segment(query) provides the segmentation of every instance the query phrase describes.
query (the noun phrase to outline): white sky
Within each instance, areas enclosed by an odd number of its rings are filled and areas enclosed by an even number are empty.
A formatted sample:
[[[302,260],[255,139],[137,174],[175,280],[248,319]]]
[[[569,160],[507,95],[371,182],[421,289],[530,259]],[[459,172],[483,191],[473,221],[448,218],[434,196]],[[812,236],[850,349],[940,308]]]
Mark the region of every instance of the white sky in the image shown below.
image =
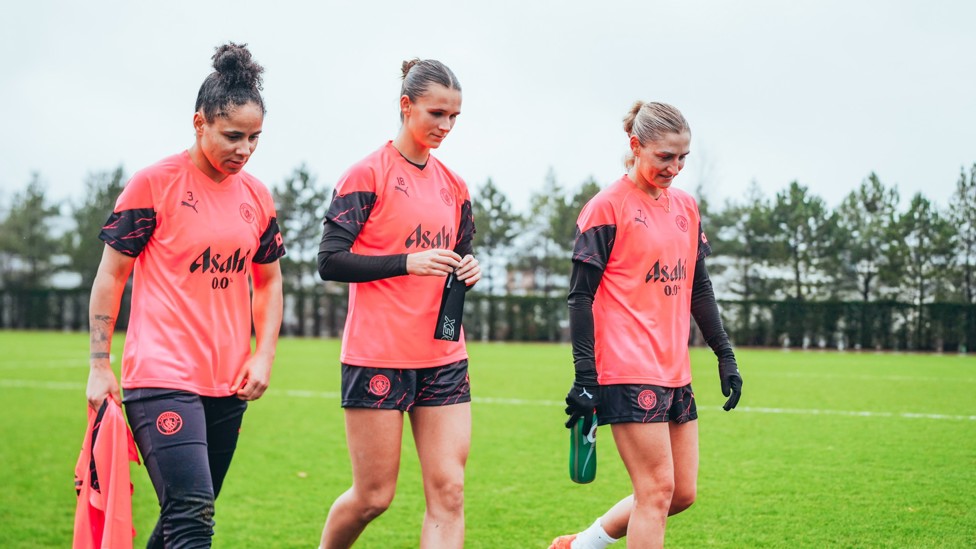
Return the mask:
[[[667,101],[682,109],[693,130],[692,157],[676,184],[692,191],[701,180],[713,201],[739,197],[754,179],[770,198],[795,179],[834,206],[872,171],[901,192],[903,208],[916,191],[945,207],[962,168],[976,163],[976,1],[966,0],[828,0],[766,1],[641,0],[320,2],[179,0],[162,2],[37,0],[7,3],[0,15],[0,105],[4,129],[0,134],[0,203],[25,186],[32,172],[39,171],[53,198],[80,198],[86,173],[123,166],[128,174],[192,144],[191,117],[198,87],[210,70],[213,47],[228,40],[248,43],[257,61],[264,65],[267,114],[260,146],[246,169],[272,187],[303,162],[330,188],[344,169],[396,135],[400,61],[417,56],[441,59],[455,71],[463,87],[462,116],[436,155],[466,179],[473,192],[490,176],[521,211],[533,191],[540,190],[550,166],[563,186],[574,188],[591,175],[604,185],[619,177],[627,144],[620,120],[635,99]]]

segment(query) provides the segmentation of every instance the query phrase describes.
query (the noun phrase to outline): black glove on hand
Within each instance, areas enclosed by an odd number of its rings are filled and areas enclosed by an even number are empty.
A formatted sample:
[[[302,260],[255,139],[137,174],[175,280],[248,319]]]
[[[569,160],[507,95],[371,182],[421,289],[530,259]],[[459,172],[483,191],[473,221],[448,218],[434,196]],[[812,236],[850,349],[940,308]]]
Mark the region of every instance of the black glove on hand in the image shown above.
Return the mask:
[[[723,406],[724,411],[728,411],[736,407],[741,396],[742,380],[734,357],[719,359],[718,366],[723,396],[729,397],[727,401]]]
[[[565,400],[567,404],[565,411],[570,417],[566,424],[566,428],[571,428],[580,418],[584,419],[582,432],[587,433],[591,430],[595,407],[599,404],[599,385],[582,385],[577,382],[574,383]]]

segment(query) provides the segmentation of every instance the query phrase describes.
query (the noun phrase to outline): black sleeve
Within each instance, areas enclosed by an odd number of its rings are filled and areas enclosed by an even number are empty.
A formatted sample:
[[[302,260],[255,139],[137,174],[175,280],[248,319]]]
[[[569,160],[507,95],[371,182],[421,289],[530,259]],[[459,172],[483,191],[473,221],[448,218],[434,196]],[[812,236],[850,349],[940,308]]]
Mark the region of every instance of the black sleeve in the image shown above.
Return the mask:
[[[735,357],[727,334],[723,326],[713,289],[705,264],[705,257],[700,257],[696,262],[691,301],[691,312],[706,342],[719,359]]]
[[[594,347],[594,322],[592,308],[594,297],[603,275],[603,268],[590,263],[574,261],[572,269],[568,300],[570,329],[577,383],[593,385],[597,384]]]
[[[322,279],[343,282],[366,282],[408,274],[406,266],[407,254],[396,254],[380,256],[368,256],[349,252],[356,236],[335,223],[327,221],[325,223],[318,256],[318,271]]]
[[[262,264],[273,263],[286,254],[286,252],[276,217],[271,217],[268,225],[260,238],[258,250],[255,253],[254,263]]]
[[[118,252],[131,257],[136,257],[141,253],[148,243],[157,226],[155,209],[150,208],[143,209],[130,209],[112,213],[100,231],[99,238]]]

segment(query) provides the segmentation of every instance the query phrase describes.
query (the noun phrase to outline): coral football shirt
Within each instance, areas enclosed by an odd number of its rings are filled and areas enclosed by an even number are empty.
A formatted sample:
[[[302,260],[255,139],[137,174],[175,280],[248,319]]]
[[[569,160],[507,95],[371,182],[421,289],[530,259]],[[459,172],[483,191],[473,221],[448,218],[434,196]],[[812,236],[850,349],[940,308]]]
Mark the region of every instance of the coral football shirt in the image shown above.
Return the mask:
[[[285,254],[271,194],[260,181],[243,171],[217,183],[198,170],[185,150],[134,174],[118,198],[114,211],[98,236],[116,251],[135,258],[132,303],[122,363],[122,388],[174,388],[206,396],[229,396],[236,391],[232,384],[250,353],[251,318],[250,277],[252,263],[272,263]]]
[[[410,163],[389,143],[351,167],[336,184],[333,201],[326,216],[326,223],[333,223],[355,236],[351,253],[376,256],[413,253],[433,248],[457,250],[459,243],[469,243],[474,231],[469,191],[463,180],[431,155],[423,170]],[[350,284],[348,312],[342,339],[341,363],[358,366],[414,369],[446,365],[467,358],[463,330],[458,342],[433,339],[445,277],[404,275]]]
[[[593,301],[594,333],[594,350],[598,379],[600,385],[621,384],[650,384],[668,387],[681,387],[691,382],[688,342],[690,334],[690,307],[695,265],[698,259],[711,253],[702,229],[697,204],[689,194],[674,188],[666,189],[658,199],[654,199],[641,190],[626,175],[588,201],[579,215],[573,260],[593,265],[603,270],[603,276]]]

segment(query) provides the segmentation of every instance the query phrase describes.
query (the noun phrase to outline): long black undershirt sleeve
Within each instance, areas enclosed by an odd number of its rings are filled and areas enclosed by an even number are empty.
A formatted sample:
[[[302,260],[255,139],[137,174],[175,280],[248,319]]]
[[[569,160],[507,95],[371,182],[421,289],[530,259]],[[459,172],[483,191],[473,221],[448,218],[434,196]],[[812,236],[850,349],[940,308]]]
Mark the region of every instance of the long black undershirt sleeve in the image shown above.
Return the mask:
[[[378,256],[361,255],[350,252],[355,236],[333,223],[325,222],[318,257],[318,271],[322,279],[343,282],[366,282],[408,274],[406,264],[407,254],[397,254]]]
[[[696,263],[692,289],[691,306],[691,313],[706,342],[718,358],[735,358],[729,339],[722,322],[711,282],[705,264],[704,258],[700,258]]]
[[[597,385],[594,346],[594,324],[592,308],[594,297],[602,279],[603,273],[602,269],[592,264],[574,261],[571,274],[570,289],[568,300],[570,331],[576,375],[576,381],[582,385]]]

